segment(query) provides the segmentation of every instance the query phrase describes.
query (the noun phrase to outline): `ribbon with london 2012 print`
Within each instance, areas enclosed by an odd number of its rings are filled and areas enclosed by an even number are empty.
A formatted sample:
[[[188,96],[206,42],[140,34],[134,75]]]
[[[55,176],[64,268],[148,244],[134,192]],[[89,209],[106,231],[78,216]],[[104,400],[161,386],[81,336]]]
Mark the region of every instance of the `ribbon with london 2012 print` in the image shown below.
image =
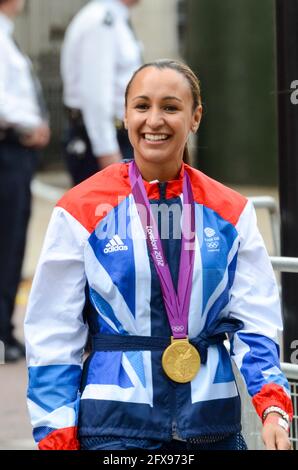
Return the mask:
[[[142,206],[145,210],[147,218],[150,222],[149,226],[142,216],[140,218],[146,237],[147,242],[159,279],[167,315],[173,335],[170,346],[163,352],[162,363],[165,373],[174,381],[184,383],[191,381],[199,371],[200,365],[200,356],[196,348],[190,344],[187,337],[188,331],[188,319],[194,263],[195,249],[195,214],[193,194],[189,177],[185,169],[183,180],[183,203],[182,226],[181,254],[180,261],[177,294],[174,287],[168,264],[164,255],[163,249],[157,226],[153,216],[141,174],[135,162],[131,162],[129,166],[129,175],[133,194],[136,204]]]

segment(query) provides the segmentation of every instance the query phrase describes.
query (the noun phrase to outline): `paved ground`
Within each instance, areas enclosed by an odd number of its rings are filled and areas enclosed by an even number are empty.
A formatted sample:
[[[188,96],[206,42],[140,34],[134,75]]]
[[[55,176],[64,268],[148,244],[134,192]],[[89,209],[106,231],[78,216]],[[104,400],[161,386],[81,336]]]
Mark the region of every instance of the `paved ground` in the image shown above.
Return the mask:
[[[0,365],[1,386],[0,393],[0,450],[12,450],[16,449],[25,450],[30,450],[36,448],[31,435],[31,426],[28,418],[26,404],[27,371],[24,360],[12,365]],[[16,309],[15,316],[17,327],[17,335],[21,340],[23,336],[22,326],[25,310],[24,305],[19,305]]]
[[[34,443],[31,437],[31,427],[29,423],[25,401],[27,381],[27,374],[24,362],[20,362],[14,365],[0,365],[0,375],[1,379],[0,396],[0,450],[21,449],[35,449]],[[24,267],[24,277],[28,279],[32,277],[40,251],[46,228],[54,203],[49,203],[39,199],[34,199],[32,217],[29,232],[26,256]],[[18,304],[15,314],[15,320],[17,327],[17,334],[19,338],[23,338],[23,331],[22,327],[28,294],[29,284],[24,283],[21,287],[18,298]],[[259,211],[258,216],[259,224],[267,245],[269,252],[272,252],[272,241],[268,216],[264,211]],[[236,188],[246,195],[269,195],[277,197],[277,191],[274,189],[252,188]],[[63,174],[58,175],[54,174],[43,175],[40,177],[49,183],[62,186],[67,184],[67,177]]]
[[[10,365],[0,365],[0,375],[1,379],[0,396],[0,450],[26,449],[30,450],[35,448],[35,444],[32,438],[31,427],[28,417],[26,403],[27,372],[25,360],[16,364]],[[18,304],[14,316],[16,327],[16,332],[19,339],[23,340],[23,323],[28,295],[35,268],[40,252],[47,225],[54,206],[54,202],[50,203],[40,198],[33,198],[32,216],[29,228],[26,252],[23,271],[23,277],[30,280],[22,284],[19,291],[17,302]],[[48,184],[52,184],[58,187],[67,187],[68,181],[66,174],[53,174],[39,175],[40,180],[45,180]]]
[[[0,450],[30,450],[35,448],[34,442],[31,436],[31,427],[27,416],[25,400],[26,378],[26,370],[24,361],[17,364],[1,366],[1,392],[0,415],[1,426],[0,427]]]

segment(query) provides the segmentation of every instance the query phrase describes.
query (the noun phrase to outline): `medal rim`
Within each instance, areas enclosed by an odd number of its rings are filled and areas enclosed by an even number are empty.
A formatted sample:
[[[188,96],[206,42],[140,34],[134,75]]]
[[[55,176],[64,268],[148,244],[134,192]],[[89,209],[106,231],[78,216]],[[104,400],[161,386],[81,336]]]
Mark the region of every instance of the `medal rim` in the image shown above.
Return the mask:
[[[201,366],[201,360],[200,355],[198,351],[195,347],[195,346],[190,343],[188,339],[176,339],[172,338],[172,342],[171,343],[164,351],[162,357],[162,366],[164,371],[169,378],[174,381],[178,383],[186,383],[190,382],[195,378],[199,371]],[[168,354],[172,354],[170,350],[175,350],[176,347],[181,346],[181,342],[186,343],[187,343],[188,347],[192,350],[192,354],[196,355],[198,361],[196,370],[194,373],[187,375],[189,376],[185,379],[178,379],[170,372],[169,371],[165,363],[166,361],[166,357]]]

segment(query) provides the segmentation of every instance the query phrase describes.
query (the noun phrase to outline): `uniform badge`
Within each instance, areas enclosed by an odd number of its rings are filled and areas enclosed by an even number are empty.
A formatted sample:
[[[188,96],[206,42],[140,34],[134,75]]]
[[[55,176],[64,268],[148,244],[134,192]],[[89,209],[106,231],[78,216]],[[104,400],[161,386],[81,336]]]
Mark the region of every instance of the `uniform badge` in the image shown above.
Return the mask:
[[[111,27],[114,23],[113,15],[109,12],[107,12],[104,18],[103,23],[105,25],[109,27]]]

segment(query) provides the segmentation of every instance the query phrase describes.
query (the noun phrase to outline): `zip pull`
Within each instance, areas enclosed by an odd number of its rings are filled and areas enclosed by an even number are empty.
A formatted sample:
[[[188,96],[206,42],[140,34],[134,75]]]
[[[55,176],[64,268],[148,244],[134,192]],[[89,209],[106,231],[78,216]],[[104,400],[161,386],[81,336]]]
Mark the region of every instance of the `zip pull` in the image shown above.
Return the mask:
[[[172,437],[173,439],[177,439],[178,438],[177,429],[177,424],[174,420],[172,423]]]

